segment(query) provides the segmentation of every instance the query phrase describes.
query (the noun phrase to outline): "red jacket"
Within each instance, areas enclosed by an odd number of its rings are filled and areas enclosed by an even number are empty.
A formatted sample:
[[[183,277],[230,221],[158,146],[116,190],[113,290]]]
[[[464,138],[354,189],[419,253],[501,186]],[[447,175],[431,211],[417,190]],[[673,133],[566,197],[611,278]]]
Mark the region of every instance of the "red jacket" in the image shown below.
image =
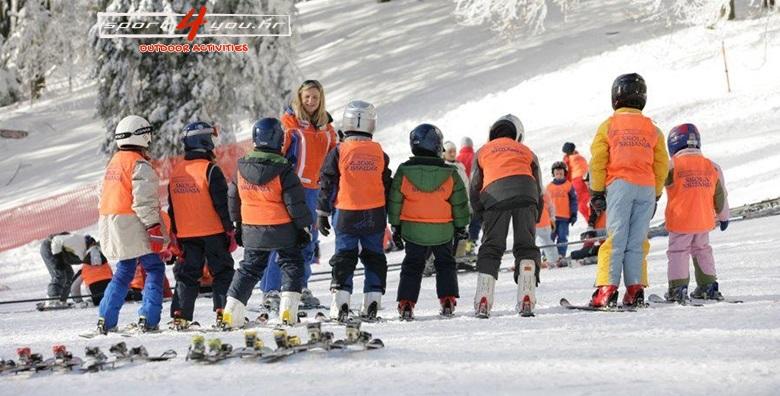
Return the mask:
[[[474,151],[473,147],[462,147],[456,159],[463,164],[466,170],[466,174],[470,179],[471,175],[472,167],[474,155]]]

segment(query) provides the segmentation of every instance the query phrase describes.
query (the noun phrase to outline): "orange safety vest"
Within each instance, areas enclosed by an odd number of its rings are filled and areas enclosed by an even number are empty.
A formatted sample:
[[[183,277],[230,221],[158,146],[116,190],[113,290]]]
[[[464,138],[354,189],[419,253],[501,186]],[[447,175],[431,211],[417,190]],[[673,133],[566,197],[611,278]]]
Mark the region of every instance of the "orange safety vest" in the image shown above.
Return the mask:
[[[699,154],[686,154],[672,158],[673,166],[673,184],[666,187],[668,198],[665,215],[666,227],[670,232],[681,233],[694,233],[707,232],[715,227],[715,217],[714,196],[719,176],[718,172],[710,160]]]
[[[528,147],[521,143],[509,138],[499,138],[491,141],[484,145],[478,152],[478,162],[483,174],[483,191],[492,183],[497,180],[505,177],[523,175],[532,176],[531,164],[533,163],[533,153]]]
[[[260,185],[254,184],[249,182],[239,173],[237,178],[239,195],[241,199],[241,215],[243,224],[252,225],[279,225],[293,222],[292,221],[283,198],[280,174],[267,183]]]
[[[594,226],[595,229],[606,229],[606,211],[603,211],[598,217]]]
[[[556,218],[563,218],[568,219],[571,215],[570,208],[569,191],[571,190],[572,186],[571,182],[567,181],[562,184],[558,185],[554,183],[549,183],[546,189],[550,196],[554,206]]]
[[[171,175],[169,187],[170,197],[174,210],[174,214],[178,237],[197,237],[224,233],[224,227],[213,205],[209,190],[208,178],[206,172],[211,162],[205,159],[196,159],[182,161],[176,165]]]
[[[607,185],[611,184],[614,180],[621,179],[640,186],[655,186],[655,177],[653,165],[654,159],[654,149],[658,141],[658,133],[656,127],[648,117],[638,113],[616,113],[611,118],[608,132],[609,158],[607,166]]]
[[[546,190],[543,197],[543,205],[541,209],[541,214],[540,221],[536,224],[536,228],[549,228],[553,225],[550,217],[548,208],[551,203],[550,195]]]
[[[565,156],[563,161],[567,164],[568,170],[569,180],[581,179],[588,171],[588,163],[586,159],[581,155],[576,152],[574,154]]]
[[[144,288],[145,278],[145,272],[142,265],[137,264],[135,271],[134,277],[130,284],[130,289],[139,289],[139,290]]]
[[[379,208],[385,206],[385,192],[382,178],[384,169],[384,154],[381,147],[377,142],[365,140],[352,140],[341,143],[338,147],[340,179],[335,204],[336,208],[346,210],[365,210]]]
[[[447,223],[453,221],[452,211],[452,207],[449,201],[453,191],[454,183],[452,177],[447,178],[436,190],[428,192],[420,190],[410,181],[404,175],[401,185],[401,192],[403,196],[403,200],[402,209],[400,215],[401,220],[424,223]]]
[[[107,167],[105,172],[101,194],[99,210],[99,215],[119,215],[136,214],[132,209],[133,200],[132,185],[132,176],[137,161],[142,160],[146,160],[140,153],[133,151],[118,151],[112,158]]]
[[[286,153],[292,140],[290,134],[296,134],[299,141],[297,164],[295,164],[295,171],[301,180],[303,187],[310,189],[319,189],[319,180],[321,168],[330,150],[334,148],[337,143],[337,139],[335,131],[330,123],[319,129],[313,124],[307,122],[299,121],[294,114],[286,113],[280,118],[285,131],[285,141],[283,153]]]
[[[113,273],[111,268],[108,263],[104,263],[101,265],[95,266],[86,264],[82,265],[81,272],[82,279],[84,283],[88,286],[100,281],[112,279]]]

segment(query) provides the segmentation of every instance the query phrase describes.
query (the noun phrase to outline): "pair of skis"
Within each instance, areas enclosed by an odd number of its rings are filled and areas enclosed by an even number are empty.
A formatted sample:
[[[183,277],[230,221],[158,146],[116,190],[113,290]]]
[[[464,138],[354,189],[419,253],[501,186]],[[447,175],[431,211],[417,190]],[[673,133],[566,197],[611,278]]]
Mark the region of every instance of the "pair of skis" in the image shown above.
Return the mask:
[[[169,350],[158,356],[151,356],[143,346],[136,347],[128,349],[124,341],[110,347],[113,358],[110,358],[97,347],[86,347],[85,352],[86,357],[80,358],[75,356],[62,345],[54,345],[52,349],[54,357],[44,360],[42,355],[37,353],[31,353],[29,346],[17,349],[18,362],[11,360],[0,360],[0,373],[7,374],[17,374],[25,372],[37,373],[43,371],[53,371],[57,370],[70,372],[83,373],[101,371],[110,368],[115,368],[116,363],[140,361],[165,361],[176,357],[176,351]]]
[[[650,305],[675,304],[686,306],[699,307],[706,305],[708,301],[715,303],[721,302],[730,303],[743,303],[743,300],[730,299],[716,300],[693,299],[680,301],[672,300],[668,300],[656,294],[650,294],[646,300],[651,304],[643,304],[639,306],[627,307],[628,306],[600,307],[595,307],[588,305],[575,305],[569,302],[565,297],[560,300],[560,305],[568,309],[588,311],[615,312],[634,312],[639,308],[646,307]]]

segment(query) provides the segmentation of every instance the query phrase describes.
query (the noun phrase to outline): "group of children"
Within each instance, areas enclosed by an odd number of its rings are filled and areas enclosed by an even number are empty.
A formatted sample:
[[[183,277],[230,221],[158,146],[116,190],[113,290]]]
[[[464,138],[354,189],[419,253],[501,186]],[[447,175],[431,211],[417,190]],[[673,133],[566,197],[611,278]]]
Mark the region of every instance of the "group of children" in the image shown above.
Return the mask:
[[[364,101],[351,101],[344,111],[339,141],[329,133],[313,134],[324,142],[316,173],[302,165],[300,157],[291,161],[289,146],[296,137],[276,118],[261,118],[252,127],[253,150],[238,162],[238,169],[230,184],[213,159],[215,128],[204,122],[189,124],[184,132],[185,158],[174,169],[169,187],[170,232],[163,225],[157,193],[157,177],[146,155],[153,129],[142,117],[128,116],[117,125],[115,138],[119,149],[107,167],[101,194],[99,230],[102,251],[119,265],[100,302],[99,332],[115,328],[118,314],[138,262],[147,273],[139,316],[142,328],[155,328],[159,324],[163,284],[163,260],[174,254],[184,258],[176,270],[176,290],[172,312],[176,328],[189,326],[202,269],[206,262],[213,278],[214,306],[220,326],[243,327],[247,303],[255,285],[266,277],[269,263],[279,266],[281,322],[295,323],[317,234],[335,232],[336,248],[330,262],[332,269],[330,317],[344,321],[350,313],[354,271],[359,260],[365,268],[361,316],[375,319],[386,290],[387,263],[384,248],[385,225],[391,224],[391,239],[406,249],[397,294],[399,316],[413,319],[425,260],[433,254],[436,271],[436,290],[443,315],[451,315],[460,296],[453,253],[458,240],[474,241],[473,224],[481,224],[483,235],[476,266],[478,274],[474,305],[477,316],[488,317],[493,304],[493,293],[511,222],[518,311],[525,316],[533,316],[542,258],[537,244],[558,243],[557,249],[544,249],[549,262],[565,255],[569,227],[582,215],[593,229],[606,228],[606,239],[598,251],[597,287],[590,304],[597,307],[617,304],[617,284],[622,275],[627,288],[624,305],[641,303],[646,285],[647,228],[665,185],[668,195],[666,218],[669,231],[669,299],[687,299],[688,257],[693,254],[697,281],[696,297],[720,298],[708,236],[717,212],[722,230],[728,226],[728,209],[722,171],[701,154],[699,130],[689,123],[673,128],[665,146],[662,132],[641,112],[646,100],[646,87],[640,75],[618,76],[612,90],[614,114],[601,125],[592,146],[590,167],[571,142],[564,144],[565,161],[552,164],[553,181],[544,188],[538,158],[523,142],[525,131],[518,117],[510,114],[499,118],[489,129],[488,142],[461,165],[456,161],[452,145],[445,145],[442,132],[431,124],[420,124],[409,135],[412,157],[391,173],[388,156],[373,138],[377,116],[374,106]],[[332,132],[322,97],[311,103],[299,98],[324,120],[318,130]],[[244,258],[234,272],[231,253],[239,245],[244,246]],[[82,262],[93,241],[85,240],[77,255]],[[672,156],[670,168],[666,146]]]

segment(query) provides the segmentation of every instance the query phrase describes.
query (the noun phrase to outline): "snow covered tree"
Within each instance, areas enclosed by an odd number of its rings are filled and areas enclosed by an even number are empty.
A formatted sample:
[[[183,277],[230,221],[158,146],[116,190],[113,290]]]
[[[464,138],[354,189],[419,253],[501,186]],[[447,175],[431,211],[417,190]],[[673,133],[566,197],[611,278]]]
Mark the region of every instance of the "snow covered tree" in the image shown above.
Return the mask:
[[[468,25],[488,24],[492,30],[508,35],[521,32],[540,33],[545,30],[545,22],[548,16],[549,6],[559,7],[564,14],[579,5],[580,0],[453,0],[456,4],[455,15],[460,18],[461,22]]]
[[[105,126],[104,152],[114,151],[113,137],[115,126],[125,115],[134,114],[146,117],[155,129],[155,140],[152,147],[152,154],[159,157],[181,153],[180,132],[187,123],[198,120],[219,124],[221,128],[220,137],[223,143],[234,140],[234,132],[241,121],[250,120],[263,115],[276,115],[284,105],[295,85],[299,83],[299,74],[292,61],[295,57],[290,37],[217,38],[213,37],[198,37],[192,44],[231,44],[248,43],[249,53],[216,52],[188,53],[140,53],[137,45],[155,43],[160,39],[113,38],[100,40],[97,36],[97,29],[93,26],[91,43],[95,58],[98,83],[98,114],[103,118]],[[166,12],[182,14],[205,5],[209,14],[293,14],[293,0],[264,0],[260,1],[240,0],[176,0],[164,3],[150,0],[111,0],[106,10],[112,12]]]
[[[19,13],[18,21],[3,48],[3,52],[8,54],[8,68],[16,70],[21,81],[21,90],[25,97],[29,97],[31,102],[39,96],[41,90],[45,87],[46,75],[53,63],[53,57],[47,42],[47,31],[50,20],[49,11],[45,8],[43,0],[28,0]]]
[[[50,0],[51,6],[51,21],[47,34],[48,38],[47,43],[55,57],[55,63],[68,80],[68,90],[72,91],[73,79],[83,71],[88,64],[87,47],[87,37],[90,26],[90,0]]]
[[[688,25],[702,25],[711,26],[724,19],[732,20],[736,18],[734,4],[734,0],[635,0],[638,8],[651,19],[658,19],[665,20],[667,24],[681,23]]]

